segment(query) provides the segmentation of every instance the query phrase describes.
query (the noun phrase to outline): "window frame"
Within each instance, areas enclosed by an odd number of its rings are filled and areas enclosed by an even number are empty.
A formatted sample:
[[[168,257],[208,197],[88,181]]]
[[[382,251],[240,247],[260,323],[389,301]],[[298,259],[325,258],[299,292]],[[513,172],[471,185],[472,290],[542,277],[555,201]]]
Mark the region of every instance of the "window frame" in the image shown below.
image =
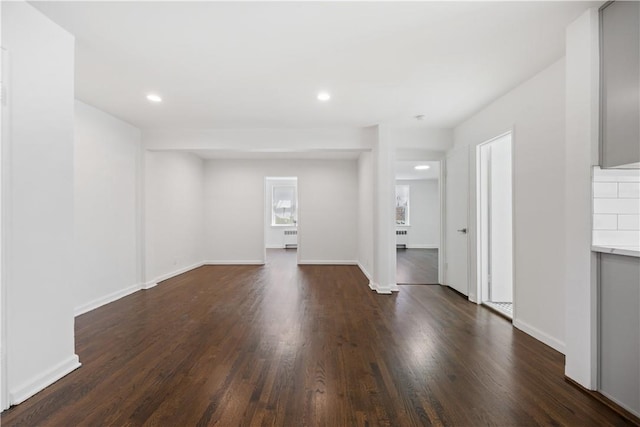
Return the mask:
[[[395,222],[396,227],[410,227],[410,218],[411,186],[408,184],[396,184],[395,189],[395,197],[396,201],[395,206],[396,210],[400,206],[399,203],[398,191],[399,187],[405,187],[406,189],[407,199],[405,217],[405,223],[399,223],[396,217]]]
[[[271,191],[271,227],[297,227],[298,219],[298,204],[297,185],[273,185]],[[276,218],[276,210],[275,195],[276,189],[280,189],[283,188],[289,188],[293,189],[292,212],[293,220],[293,224],[278,224],[275,222]]]

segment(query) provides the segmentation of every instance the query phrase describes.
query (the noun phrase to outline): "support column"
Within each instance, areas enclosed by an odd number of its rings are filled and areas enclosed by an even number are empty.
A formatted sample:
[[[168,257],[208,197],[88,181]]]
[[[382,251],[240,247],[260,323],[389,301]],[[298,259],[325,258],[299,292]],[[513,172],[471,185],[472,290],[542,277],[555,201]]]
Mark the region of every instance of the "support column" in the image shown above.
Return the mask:
[[[373,279],[370,283],[370,287],[378,293],[383,294],[389,294],[394,291],[398,291],[396,280],[395,205],[395,147],[390,140],[388,130],[383,126],[379,125],[377,139],[373,152],[374,164],[374,264]]]
[[[599,99],[598,12],[595,7],[583,13],[578,19],[568,26],[566,34],[566,105],[565,198],[565,232],[566,284],[565,297],[566,303],[565,326],[565,375],[588,389],[597,390],[598,364],[597,315],[597,257],[591,250],[592,220],[592,180],[591,175],[592,165],[598,165]]]

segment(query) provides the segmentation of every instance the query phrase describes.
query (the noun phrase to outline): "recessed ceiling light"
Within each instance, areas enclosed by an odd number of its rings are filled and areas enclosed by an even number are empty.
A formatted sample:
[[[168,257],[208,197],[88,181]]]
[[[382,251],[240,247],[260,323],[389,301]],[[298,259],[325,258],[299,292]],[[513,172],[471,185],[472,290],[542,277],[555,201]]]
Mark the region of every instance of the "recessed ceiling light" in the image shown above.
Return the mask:
[[[317,94],[317,99],[321,101],[326,101],[330,100],[331,97],[329,93],[327,92],[321,92]]]
[[[157,103],[162,102],[162,98],[159,95],[155,94],[148,94],[146,97],[149,101]]]
[[[425,170],[430,169],[430,166],[428,165],[418,165],[413,168],[416,170]]]

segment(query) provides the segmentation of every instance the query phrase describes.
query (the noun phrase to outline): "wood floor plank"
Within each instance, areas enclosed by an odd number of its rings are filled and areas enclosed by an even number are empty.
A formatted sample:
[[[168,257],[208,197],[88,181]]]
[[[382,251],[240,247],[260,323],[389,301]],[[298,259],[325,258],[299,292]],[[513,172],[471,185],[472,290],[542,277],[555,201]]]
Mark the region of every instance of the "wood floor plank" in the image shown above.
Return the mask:
[[[397,258],[397,267],[396,282],[399,284],[438,284],[438,249],[419,249],[413,248],[409,249],[399,248],[396,250]]]
[[[505,319],[441,286],[403,286],[400,293],[380,296],[368,289],[366,277],[354,266],[295,266],[295,252],[273,250],[265,266],[204,266],[76,318],[76,347],[83,366],[30,399],[0,415],[3,427],[12,426],[331,426],[459,426],[496,425],[623,426],[629,423],[604,405],[563,381],[564,356],[511,326]]]

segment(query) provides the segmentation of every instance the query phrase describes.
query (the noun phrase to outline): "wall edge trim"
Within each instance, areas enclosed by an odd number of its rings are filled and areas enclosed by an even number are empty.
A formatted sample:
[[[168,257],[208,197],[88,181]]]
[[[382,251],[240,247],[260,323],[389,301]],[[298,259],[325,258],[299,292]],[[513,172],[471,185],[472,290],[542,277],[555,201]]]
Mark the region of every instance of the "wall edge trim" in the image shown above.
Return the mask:
[[[9,391],[9,404],[14,405],[19,404],[41,391],[81,366],[78,355],[74,354],[63,361],[34,377],[29,381],[14,389]]]
[[[74,309],[74,316],[78,316],[83,314],[120,299],[124,297],[134,293],[144,288],[145,284],[135,284],[130,286],[95,299],[87,303],[83,304],[79,306]]]
[[[260,260],[207,260],[202,263],[202,265],[264,265],[266,261]]]
[[[557,339],[544,332],[543,332],[527,323],[517,319],[513,319],[512,323],[514,327],[526,333],[536,339],[549,346],[559,352],[565,355],[566,349],[565,350],[566,344]]]
[[[355,260],[300,260],[297,265],[352,265],[357,266],[358,262]]]

